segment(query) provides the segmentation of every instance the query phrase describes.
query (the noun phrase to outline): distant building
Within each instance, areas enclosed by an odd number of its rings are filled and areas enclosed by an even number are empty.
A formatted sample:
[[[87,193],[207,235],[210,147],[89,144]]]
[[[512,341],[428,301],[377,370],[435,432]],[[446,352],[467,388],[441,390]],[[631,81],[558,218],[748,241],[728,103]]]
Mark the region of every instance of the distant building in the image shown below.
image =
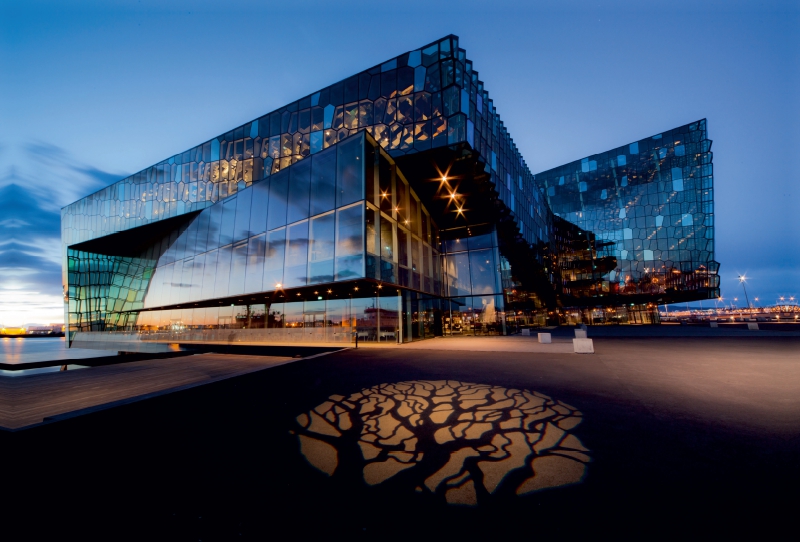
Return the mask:
[[[27,335],[59,335],[64,333],[65,325],[63,324],[48,324],[50,325],[34,326],[28,326],[25,331]]]
[[[704,120],[536,175],[531,174],[455,35],[366,70],[146,169],[62,209],[66,311],[70,339],[91,347],[99,332],[117,331],[114,341],[242,340],[263,341],[348,341],[355,334],[365,340],[406,341],[447,334],[504,334],[516,326],[567,320],[652,322],[659,318],[654,304],[718,297],[718,278],[713,246],[713,200],[710,144]]]

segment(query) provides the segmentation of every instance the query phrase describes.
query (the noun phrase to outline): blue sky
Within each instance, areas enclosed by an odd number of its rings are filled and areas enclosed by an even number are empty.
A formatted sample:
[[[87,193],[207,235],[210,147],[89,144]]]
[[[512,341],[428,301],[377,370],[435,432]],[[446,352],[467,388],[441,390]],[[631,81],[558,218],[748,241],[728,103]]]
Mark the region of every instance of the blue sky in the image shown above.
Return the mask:
[[[748,294],[770,304],[780,295],[800,295],[800,36],[800,5],[796,2],[674,1],[667,4],[636,1],[452,2],[171,2],[53,2],[30,0],[0,6],[0,233],[0,324],[62,321],[58,208],[107,184],[361,70],[450,33],[458,34],[527,163],[537,172],[702,118],[707,118],[715,164],[716,258],[720,263],[724,298],[742,297],[736,275],[748,273]]]

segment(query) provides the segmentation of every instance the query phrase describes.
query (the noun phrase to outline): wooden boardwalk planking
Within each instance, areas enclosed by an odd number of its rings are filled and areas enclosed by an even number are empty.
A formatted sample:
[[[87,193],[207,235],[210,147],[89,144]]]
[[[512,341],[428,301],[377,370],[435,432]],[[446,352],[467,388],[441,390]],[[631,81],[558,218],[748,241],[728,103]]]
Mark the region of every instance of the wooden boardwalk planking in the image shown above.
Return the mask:
[[[0,376],[0,428],[17,429],[40,423],[46,418],[112,403],[209,383],[279,365],[293,359],[285,357],[235,355],[222,354],[201,354],[190,356],[156,360],[149,360],[61,372],[10,378]]]

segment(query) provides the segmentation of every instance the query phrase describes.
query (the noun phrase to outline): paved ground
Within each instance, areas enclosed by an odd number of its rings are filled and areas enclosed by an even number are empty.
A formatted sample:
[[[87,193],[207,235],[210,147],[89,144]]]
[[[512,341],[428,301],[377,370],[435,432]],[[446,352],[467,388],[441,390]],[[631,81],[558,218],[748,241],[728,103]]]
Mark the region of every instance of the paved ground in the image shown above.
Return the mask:
[[[717,328],[712,328],[707,324],[696,324],[682,325],[678,324],[642,325],[588,326],[588,336],[598,338],[607,337],[646,338],[644,337],[659,338],[707,337],[712,338],[779,337],[800,337],[800,324],[784,323],[780,324],[768,323],[758,323],[759,330],[747,330],[747,323],[720,323]],[[552,330],[557,337],[572,334],[571,328],[563,326]]]
[[[539,343],[537,336],[527,336],[515,335],[502,337],[498,336],[439,337],[422,341],[405,344],[399,347],[395,344],[385,344],[370,342],[359,343],[359,349],[388,349],[397,351],[404,350],[416,351],[421,350],[443,351],[506,352],[553,353],[573,353],[572,341],[571,336],[551,337],[552,342],[549,344]]]
[[[800,474],[800,338],[747,336],[738,337],[595,339],[596,355],[457,349],[359,349],[325,355],[12,434],[0,434],[0,449],[14,466],[5,488],[35,518],[44,513],[64,532],[75,525],[112,539],[127,534],[180,540],[289,537],[301,540],[318,535],[356,539],[496,539],[509,536],[574,538],[599,535],[632,538],[744,536],[751,529],[764,539],[795,518]]]
[[[292,358],[265,356],[236,356],[220,354],[201,354],[177,358],[150,360],[12,378],[0,377],[0,429],[19,429],[36,424],[120,404],[209,383],[248,373],[287,362]]]

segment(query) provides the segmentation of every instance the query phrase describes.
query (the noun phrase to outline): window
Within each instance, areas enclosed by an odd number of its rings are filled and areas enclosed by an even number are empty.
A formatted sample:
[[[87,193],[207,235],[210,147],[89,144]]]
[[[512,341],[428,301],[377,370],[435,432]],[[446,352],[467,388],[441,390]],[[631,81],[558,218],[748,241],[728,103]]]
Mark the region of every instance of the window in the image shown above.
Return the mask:
[[[208,215],[208,232],[207,245],[209,249],[215,249],[219,247],[219,243],[223,210],[223,203],[218,203],[209,208],[206,212]]]
[[[393,262],[397,262],[396,251],[397,239],[397,228],[394,222],[384,216],[380,216],[380,252],[381,258]]]
[[[233,241],[238,241],[243,239],[247,239],[250,236],[250,232],[249,228],[252,196],[252,190],[246,190],[237,195],[236,214]]]
[[[249,238],[247,253],[247,260],[245,280],[245,293],[258,292],[262,290],[263,273],[265,253],[266,233]]]
[[[445,257],[445,271],[447,284],[449,291],[447,295],[452,296],[471,295],[471,283],[469,265],[469,252],[461,252],[463,253],[449,254]]]
[[[226,200],[223,204],[223,208],[219,241],[220,245],[230,244],[233,240],[235,222],[237,197]]]
[[[363,277],[364,273],[363,269],[364,263],[363,256],[364,246],[363,231],[364,225],[363,204],[357,204],[336,211],[336,259],[335,280],[345,280]]]
[[[309,221],[305,220],[287,226],[286,260],[284,274],[284,287],[303,286],[307,284],[308,245],[309,245],[308,233]]]
[[[309,216],[309,196],[311,173],[312,160],[303,160],[293,165],[290,169],[290,177],[288,193],[287,223],[293,223]]]
[[[366,232],[366,249],[368,253],[378,255],[380,243],[379,236],[379,228],[377,223],[379,214],[377,210],[376,210],[367,205],[366,214],[366,224],[365,228]]]
[[[363,135],[359,137],[354,137],[337,145],[337,206],[343,206],[364,198],[363,159],[362,153]]]
[[[250,215],[250,222],[249,229],[252,234],[258,234],[266,231],[266,219],[268,211],[269,187],[269,182],[260,182],[253,185],[252,192],[252,201]]]
[[[203,299],[214,298],[214,290],[218,251],[215,249],[206,254],[205,266],[204,270],[201,297]]]
[[[400,265],[408,267],[409,265],[408,232],[402,228],[398,226],[397,231],[398,261]]]
[[[219,248],[216,272],[215,283],[214,297],[223,297],[228,295],[228,290],[231,265],[232,245],[229,244]]]
[[[267,229],[270,230],[286,225],[287,201],[288,184],[289,176],[288,171],[282,171],[271,177],[270,181],[269,208],[267,220]]]
[[[244,293],[245,272],[247,261],[248,240],[245,239],[234,244],[232,250],[231,270],[228,289],[228,295],[234,295]]]
[[[324,151],[312,158],[311,177],[311,189],[310,212],[312,216],[332,210],[335,206],[336,186],[336,158],[337,148],[332,148]]]
[[[472,294],[490,294],[495,293],[498,289],[495,283],[497,274],[494,267],[494,260],[493,249],[470,251],[470,263],[472,290]]]
[[[264,267],[263,290],[275,290],[282,287],[284,271],[284,265],[286,242],[286,228],[284,227],[267,233],[266,251]]]
[[[335,217],[333,211],[323,215],[312,218],[310,223],[309,250],[309,284],[332,282],[333,278]]]
[[[672,182],[674,191],[683,191],[684,187],[683,185],[682,172],[681,168],[672,168],[671,172],[672,174]]]

